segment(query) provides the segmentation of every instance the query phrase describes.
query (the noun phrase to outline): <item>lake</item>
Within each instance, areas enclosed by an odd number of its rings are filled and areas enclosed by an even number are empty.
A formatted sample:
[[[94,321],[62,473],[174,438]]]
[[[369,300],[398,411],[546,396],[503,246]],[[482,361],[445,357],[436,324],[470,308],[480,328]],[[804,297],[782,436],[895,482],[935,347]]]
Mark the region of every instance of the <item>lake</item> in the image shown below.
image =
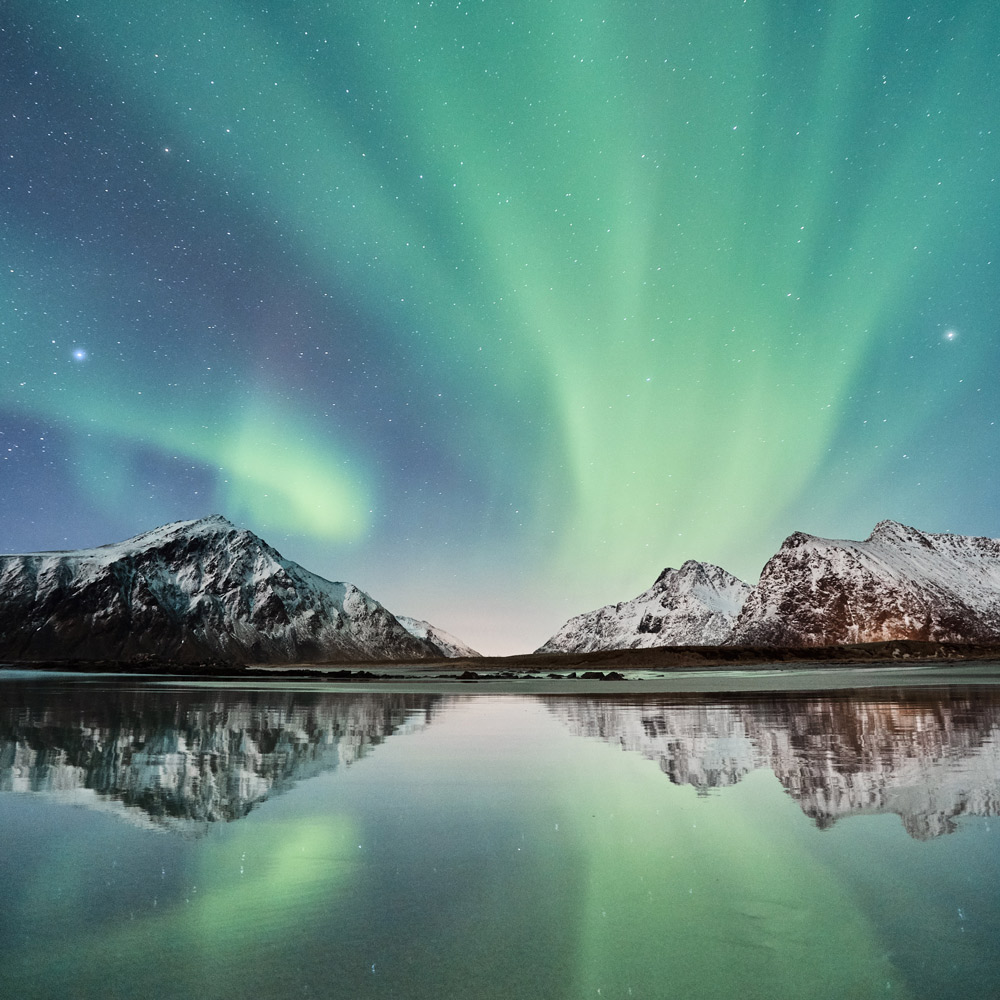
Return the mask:
[[[1000,980],[1000,664],[942,673],[859,673],[865,687],[843,687],[844,672],[720,675],[574,687],[574,682],[337,686],[168,683],[124,678],[0,673],[0,996],[75,998],[545,998],[963,998],[993,995]]]

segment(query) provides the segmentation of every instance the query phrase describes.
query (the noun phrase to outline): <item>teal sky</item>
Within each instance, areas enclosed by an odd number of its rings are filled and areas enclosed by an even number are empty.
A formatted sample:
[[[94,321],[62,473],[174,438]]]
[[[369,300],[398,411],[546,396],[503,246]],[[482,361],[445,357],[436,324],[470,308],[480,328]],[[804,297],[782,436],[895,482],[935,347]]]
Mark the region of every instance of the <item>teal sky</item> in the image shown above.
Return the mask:
[[[142,8],[96,0],[82,7],[11,0],[0,13],[0,548],[9,551],[77,547],[117,540],[164,522],[221,512],[322,576],[353,581],[396,612],[428,619],[488,653],[536,648],[571,614],[636,595],[665,567],[692,557],[717,563],[750,581],[789,532],[861,538],[887,516],[929,530],[1000,536],[997,479],[998,94],[1000,8],[989,2],[717,3],[494,2],[259,3],[205,0]]]

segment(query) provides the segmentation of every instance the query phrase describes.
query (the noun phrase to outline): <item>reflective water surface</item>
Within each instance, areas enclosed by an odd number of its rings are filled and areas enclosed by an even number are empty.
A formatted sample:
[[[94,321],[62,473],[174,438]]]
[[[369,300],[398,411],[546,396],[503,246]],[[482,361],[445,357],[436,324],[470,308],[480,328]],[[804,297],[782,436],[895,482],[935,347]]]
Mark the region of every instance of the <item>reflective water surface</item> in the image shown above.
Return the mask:
[[[431,691],[190,688],[108,679],[0,677],[0,995],[29,997],[593,997],[963,997],[992,995],[1000,973],[1000,689],[984,685],[700,694],[550,694],[544,684],[489,695],[455,685]]]

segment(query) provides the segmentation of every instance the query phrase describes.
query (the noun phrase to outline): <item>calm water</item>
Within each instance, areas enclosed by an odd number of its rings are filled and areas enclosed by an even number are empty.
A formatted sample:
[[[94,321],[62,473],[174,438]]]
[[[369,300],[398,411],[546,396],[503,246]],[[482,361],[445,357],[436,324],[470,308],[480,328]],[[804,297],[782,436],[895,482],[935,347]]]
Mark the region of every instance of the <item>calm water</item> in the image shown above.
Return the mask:
[[[502,694],[455,686],[420,692],[267,690],[34,677],[0,681],[0,995],[24,997],[197,997],[474,998],[982,997],[995,995],[1000,970],[1000,688],[982,685],[726,694],[547,694],[545,685]]]

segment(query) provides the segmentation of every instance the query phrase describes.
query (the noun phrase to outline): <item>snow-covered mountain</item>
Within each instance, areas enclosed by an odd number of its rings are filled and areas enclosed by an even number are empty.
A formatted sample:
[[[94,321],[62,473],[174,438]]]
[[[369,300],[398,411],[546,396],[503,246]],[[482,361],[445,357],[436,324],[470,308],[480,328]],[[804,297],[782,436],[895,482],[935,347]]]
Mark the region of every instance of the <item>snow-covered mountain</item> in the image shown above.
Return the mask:
[[[439,651],[439,655],[450,658],[478,657],[482,655],[459,639],[447,632],[434,626],[428,622],[401,615],[395,615],[397,621],[415,637],[432,643]]]
[[[538,652],[578,652],[674,645],[817,646],[909,639],[948,642],[1000,642],[1000,539],[928,533],[888,520],[880,522],[865,541],[831,540],[797,532],[788,537],[764,568],[758,584],[751,588],[719,567],[689,560],[678,570],[666,569],[650,589],[631,601],[608,606],[571,618]]]
[[[608,606],[571,618],[537,652],[582,652],[626,648],[642,648],[667,645],[717,645],[726,640],[750,590],[749,586],[718,566],[689,560],[678,569],[666,568],[649,589],[632,600]]]
[[[438,657],[442,652],[433,642],[414,636],[382,605],[350,583],[329,582],[286,559],[251,532],[238,529],[221,516],[169,524],[116,544],[85,550],[0,556],[0,659],[20,661],[65,660],[291,662],[408,659]]]
[[[796,533],[787,538],[778,553],[769,560],[736,621],[729,642],[740,645],[807,646],[909,639],[940,641],[997,641],[1000,637],[1000,539],[928,533],[888,520],[880,522],[866,541],[832,540]]]

